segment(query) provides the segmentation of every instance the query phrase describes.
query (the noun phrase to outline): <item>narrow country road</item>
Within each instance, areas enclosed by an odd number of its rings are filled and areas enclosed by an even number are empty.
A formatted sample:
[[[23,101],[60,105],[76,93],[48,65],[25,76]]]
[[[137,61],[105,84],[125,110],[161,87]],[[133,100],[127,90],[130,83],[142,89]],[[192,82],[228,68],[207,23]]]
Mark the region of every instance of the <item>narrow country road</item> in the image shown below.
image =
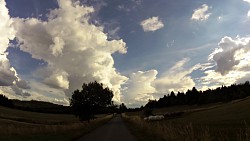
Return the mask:
[[[117,115],[117,116],[107,123],[100,127],[88,134],[77,140],[78,141],[136,141],[135,137],[133,136],[127,128],[122,120],[120,115]]]

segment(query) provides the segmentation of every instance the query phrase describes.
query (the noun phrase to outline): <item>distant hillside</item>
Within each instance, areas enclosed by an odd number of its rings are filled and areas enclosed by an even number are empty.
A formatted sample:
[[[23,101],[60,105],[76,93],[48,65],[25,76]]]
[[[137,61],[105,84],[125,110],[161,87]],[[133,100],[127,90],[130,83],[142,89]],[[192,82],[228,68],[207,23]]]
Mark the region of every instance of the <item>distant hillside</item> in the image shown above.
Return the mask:
[[[15,106],[26,107],[41,108],[55,108],[62,107],[62,105],[60,105],[48,102],[42,101],[30,100],[32,101],[23,101],[14,99],[13,101],[12,99],[12,101],[14,105]]]
[[[52,103],[48,102],[40,101],[36,101],[34,100],[28,101],[12,100],[12,102],[14,106],[14,108],[22,110],[30,111],[34,112],[49,113],[67,114],[69,114],[71,113],[71,110],[69,106],[65,106]]]
[[[11,108],[22,110],[35,112],[48,113],[66,114],[71,114],[71,108],[69,106],[65,106],[51,103],[42,101],[37,101],[33,100],[29,101],[24,101],[8,99],[6,96],[0,94],[0,105]]]

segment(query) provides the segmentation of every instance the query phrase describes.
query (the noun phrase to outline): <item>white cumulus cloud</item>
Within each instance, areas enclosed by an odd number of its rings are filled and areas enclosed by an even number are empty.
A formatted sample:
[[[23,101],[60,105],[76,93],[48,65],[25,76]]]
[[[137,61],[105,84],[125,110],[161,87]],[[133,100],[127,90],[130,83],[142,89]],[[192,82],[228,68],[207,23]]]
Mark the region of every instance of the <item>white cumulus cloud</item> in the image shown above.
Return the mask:
[[[10,66],[9,60],[7,59],[6,55],[1,55],[0,58],[0,86],[10,86],[14,84],[18,79],[16,72],[14,68]]]
[[[159,73],[155,70],[149,70],[149,71],[142,72],[144,71],[139,71],[135,73],[132,73],[129,77],[129,79],[123,87],[124,87],[122,93],[123,93],[123,97],[122,99],[127,105],[132,106],[140,106],[145,104],[148,100],[149,99],[154,99],[153,94],[154,92],[155,94],[156,90],[153,86],[153,82],[155,81],[157,73]],[[132,105],[135,104],[137,105]]]
[[[118,40],[108,40],[108,36],[103,30],[103,26],[96,26],[89,23],[90,16],[89,15],[94,12],[94,8],[82,5],[78,2],[73,2],[70,0],[58,0],[59,8],[50,11],[48,20],[44,21],[34,18],[21,19],[16,17],[14,26],[17,31],[16,36],[20,45],[20,49],[31,54],[34,59],[41,59],[48,64],[45,68],[42,68],[36,72],[37,78],[42,79],[41,81],[51,87],[63,89],[69,97],[74,90],[81,88],[82,83],[87,83],[95,80],[102,83],[114,91],[114,101],[120,102],[120,90],[121,86],[128,78],[119,73],[114,66],[114,61],[112,54],[116,52],[123,53],[127,52],[126,44],[122,39]]]
[[[193,67],[189,69],[185,69],[184,66],[189,60],[188,58],[185,58],[183,59],[175,64],[175,65],[165,72],[161,77],[157,78],[155,82],[154,81],[154,86],[157,90],[158,93],[167,94],[171,92],[172,91],[176,92],[180,91],[181,92],[185,92],[195,86],[195,83],[191,77],[192,76],[189,76],[196,68],[197,70],[196,66]]]
[[[24,86],[25,81],[20,79],[15,69],[11,66],[9,61],[7,57],[8,53],[6,51],[9,46],[9,41],[14,39],[15,37],[15,33],[16,33],[13,27],[13,21],[10,17],[9,15],[9,11],[6,6],[6,2],[3,0],[1,0],[0,3],[0,86],[9,86],[16,85],[21,88],[29,88],[29,86],[28,85]]]
[[[226,36],[221,39],[221,40],[218,45],[218,48],[213,51],[210,55],[209,57],[209,61],[215,63],[215,67],[216,68],[212,67],[209,69],[204,71],[205,76],[201,77],[200,81],[202,85],[213,86],[230,85],[236,83],[243,83],[248,80],[250,80],[250,37],[241,37],[237,36],[236,38]],[[213,64],[210,65],[213,66]]]
[[[242,0],[249,3],[250,3],[250,0]]]
[[[208,12],[209,8],[208,5],[204,4],[202,6],[194,10],[193,14],[192,15],[191,20],[201,21],[205,21],[206,20],[210,17],[211,13]]]
[[[175,65],[165,72],[160,76],[157,76],[158,74],[157,70],[141,71],[135,72],[137,73],[133,73],[129,76],[129,80],[123,86],[123,91],[122,89],[123,98],[122,96],[123,101],[129,105],[130,106],[137,106],[145,105],[148,101],[150,99],[158,99],[164,95],[168,94],[172,91],[176,92],[180,91],[181,92],[185,92],[195,86],[195,82],[193,80],[190,75],[194,70],[198,69],[198,65],[185,70],[184,65],[188,64],[189,58],[185,58],[180,61],[178,61]]]
[[[247,17],[250,17],[250,9],[247,14]],[[250,3],[250,0],[242,0],[245,2]]]
[[[7,49],[9,44],[9,40],[10,40],[14,39],[15,35],[15,31],[13,27],[12,26],[12,22],[14,22],[10,19],[9,12],[6,6],[6,2],[3,0],[1,0],[0,3],[0,22],[1,20],[0,25],[0,53],[3,54],[6,50]]]
[[[245,38],[243,38],[237,37],[236,39],[232,39],[231,37],[226,36],[222,38],[218,45],[219,47],[214,52],[212,56],[213,60],[217,63],[217,69],[215,70],[223,75],[228,73],[229,71],[234,70],[238,67],[242,61],[247,61],[245,60],[249,58],[245,55],[249,52],[250,42],[249,44],[250,39],[249,37]]]
[[[68,73],[64,71],[56,70],[49,76],[50,77],[45,78],[44,82],[49,85],[56,88],[68,89],[69,88]]]
[[[164,26],[163,22],[158,18],[160,17],[152,17],[147,19],[146,19],[142,21],[141,22],[140,24],[145,32],[154,31],[158,30],[164,27]]]

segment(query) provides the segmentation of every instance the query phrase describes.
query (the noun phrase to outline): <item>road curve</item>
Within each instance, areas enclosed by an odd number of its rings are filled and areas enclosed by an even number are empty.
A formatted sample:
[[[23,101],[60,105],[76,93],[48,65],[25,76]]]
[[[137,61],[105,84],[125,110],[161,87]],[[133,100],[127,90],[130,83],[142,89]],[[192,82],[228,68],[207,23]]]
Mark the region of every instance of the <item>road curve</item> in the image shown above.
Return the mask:
[[[136,139],[130,132],[127,128],[122,120],[120,115],[117,115],[117,116],[107,123],[100,127],[88,134],[84,136],[77,140],[78,141],[136,141]]]

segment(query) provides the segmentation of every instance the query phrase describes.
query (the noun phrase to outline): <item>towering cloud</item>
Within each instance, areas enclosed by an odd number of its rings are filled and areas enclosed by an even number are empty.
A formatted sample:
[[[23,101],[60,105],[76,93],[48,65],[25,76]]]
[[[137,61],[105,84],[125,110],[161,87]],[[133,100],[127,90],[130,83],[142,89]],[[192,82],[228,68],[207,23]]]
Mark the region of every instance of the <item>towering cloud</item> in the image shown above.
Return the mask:
[[[0,21],[1,19],[0,26],[0,86],[10,86],[14,84],[18,79],[16,71],[13,67],[11,67],[8,59],[7,58],[8,53],[6,51],[9,45],[9,40],[10,40],[14,39],[15,35],[15,31],[13,27],[12,26],[13,21],[10,18],[8,9],[6,8],[6,4],[4,0],[1,0],[0,3]]]
[[[120,102],[120,90],[121,86],[127,79],[126,77],[121,75],[114,67],[114,60],[111,55],[116,52],[122,53],[126,53],[126,43],[122,40],[108,40],[107,34],[103,33],[103,27],[94,25],[89,23],[90,15],[95,10],[91,7],[84,6],[77,2],[73,2],[70,0],[58,0],[59,8],[50,11],[49,16],[47,21],[42,21],[38,19],[32,18],[23,19],[19,18],[15,18],[15,28],[17,32],[16,36],[20,44],[20,49],[31,54],[34,59],[41,59],[49,64],[37,72],[38,78],[43,78],[42,82],[54,88],[58,88],[64,90],[66,94],[70,95],[75,89],[81,88],[83,82],[97,81],[102,83],[112,89],[115,93],[114,100]]]
[[[5,87],[5,90],[8,89],[13,92],[13,93],[22,97],[28,97],[31,95],[28,93],[23,91],[22,89],[29,89],[30,87],[26,81],[20,79],[15,69],[11,66],[9,61],[7,57],[8,53],[6,52],[8,47],[9,47],[9,41],[14,39],[15,37],[15,33],[16,33],[13,26],[13,20],[10,18],[8,8],[7,10],[6,4],[4,0],[1,0],[0,3],[0,50],[0,86],[4,89],[3,87]],[[4,90],[3,94],[7,94],[5,92]]]
[[[0,20],[1,18],[0,27],[0,51],[1,55],[5,52],[8,47],[9,41],[10,40],[14,39],[15,35],[15,32],[13,27],[12,26],[12,22],[13,22],[10,18],[8,9],[6,8],[6,4],[4,0],[1,0],[0,3]]]

